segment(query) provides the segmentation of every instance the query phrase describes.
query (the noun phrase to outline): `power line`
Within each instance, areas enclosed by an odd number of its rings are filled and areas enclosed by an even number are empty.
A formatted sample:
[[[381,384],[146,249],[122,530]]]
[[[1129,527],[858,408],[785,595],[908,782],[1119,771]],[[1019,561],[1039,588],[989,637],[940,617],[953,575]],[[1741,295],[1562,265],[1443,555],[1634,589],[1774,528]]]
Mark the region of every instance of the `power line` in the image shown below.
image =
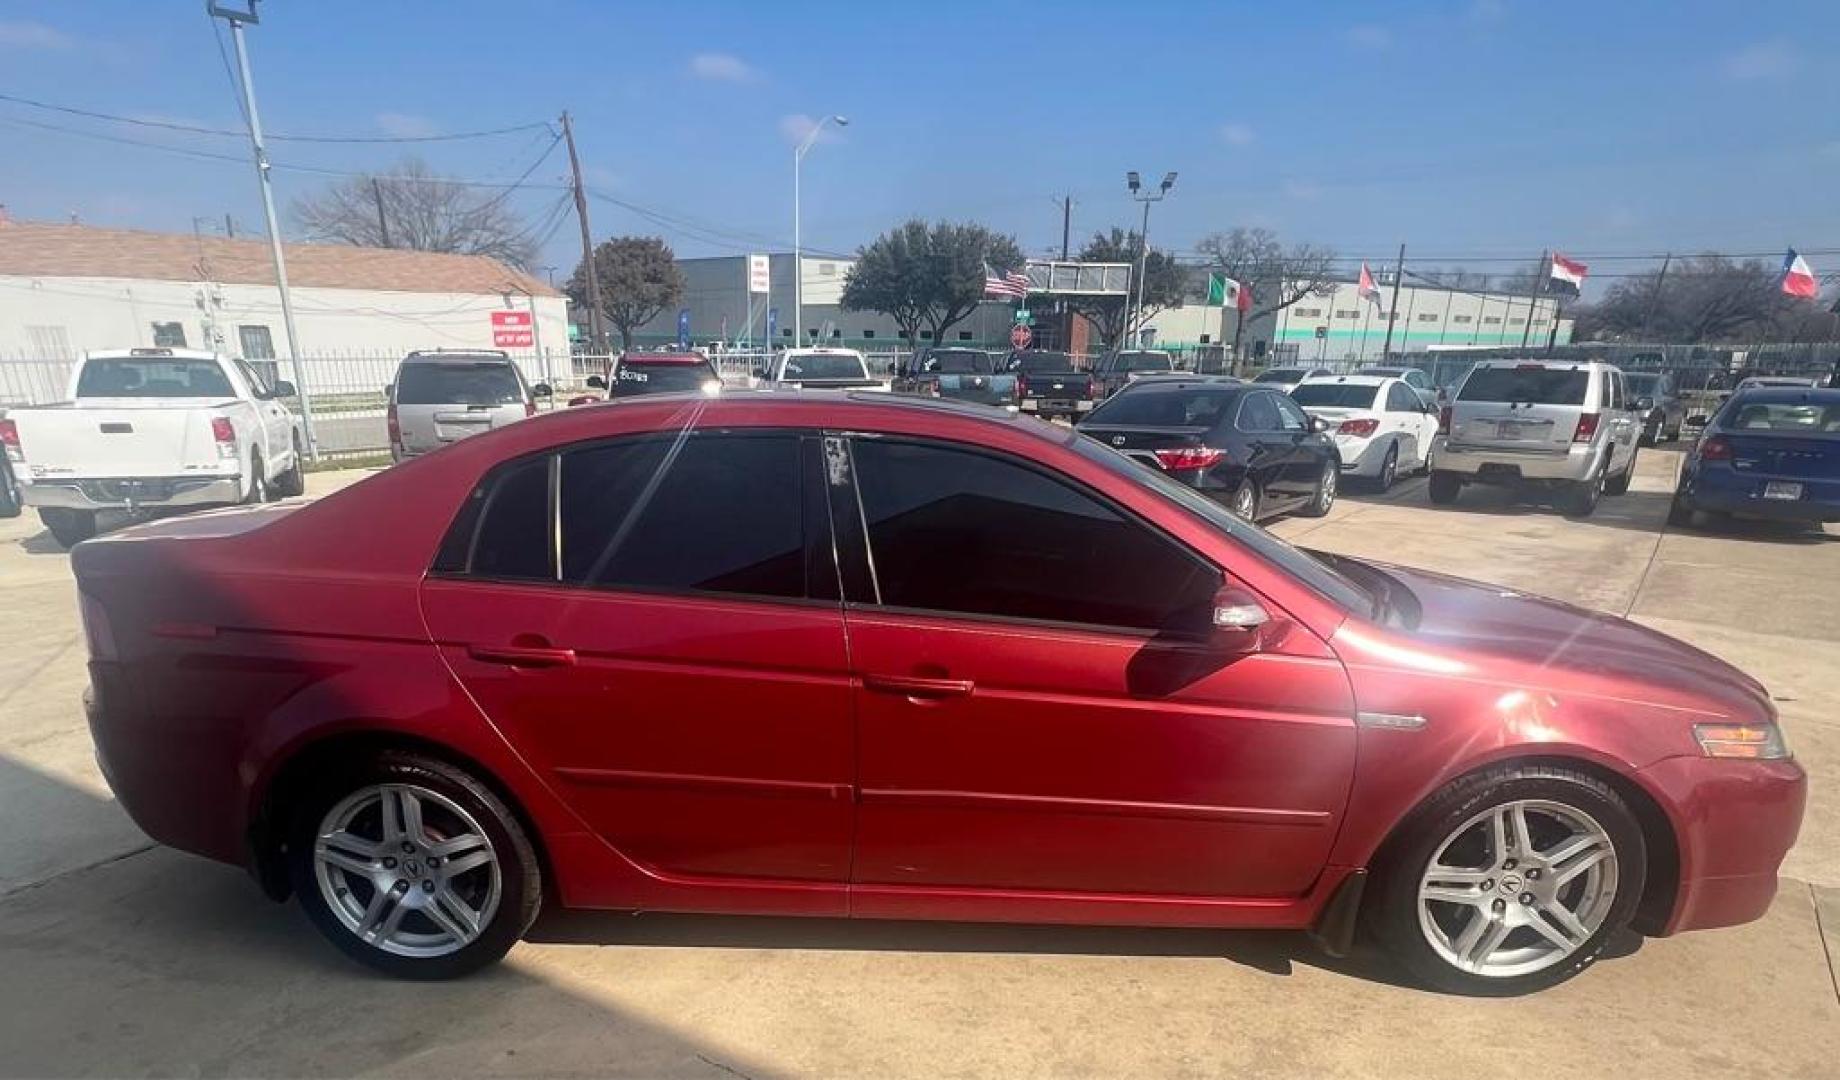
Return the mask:
[[[443,134],[408,136],[333,136],[268,133],[264,136],[270,140],[328,144],[390,144],[443,142],[486,138],[537,130],[555,131],[545,120],[500,128]],[[118,115],[56,104],[0,92],[0,100],[43,110],[103,121],[192,134],[240,138],[246,137],[245,131]],[[219,53],[234,89],[239,88],[223,50],[219,31]]]

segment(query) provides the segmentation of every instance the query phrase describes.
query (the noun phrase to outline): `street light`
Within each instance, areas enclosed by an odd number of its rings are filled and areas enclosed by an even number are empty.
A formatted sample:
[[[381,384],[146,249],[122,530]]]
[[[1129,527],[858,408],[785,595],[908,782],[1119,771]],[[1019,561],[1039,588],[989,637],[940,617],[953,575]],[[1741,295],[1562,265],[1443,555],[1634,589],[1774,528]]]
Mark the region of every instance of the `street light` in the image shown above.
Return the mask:
[[[814,124],[795,152],[794,177],[794,220],[793,269],[795,289],[794,304],[794,329],[795,344],[802,346],[804,342],[802,331],[802,274],[800,200],[800,168],[803,158],[815,143],[827,123],[834,123],[840,128],[848,126],[848,118],[838,115],[828,115]]]
[[[1148,193],[1143,190],[1140,174],[1136,171],[1128,171],[1126,177],[1127,185],[1134,199],[1143,204],[1143,217],[1140,232],[1140,251],[1137,270],[1137,283],[1135,309],[1136,318],[1140,318],[1143,307],[1144,279],[1147,269],[1147,233],[1150,207],[1151,203],[1160,201],[1172,190],[1177,174],[1173,171],[1167,172],[1155,193]],[[1125,331],[1128,340],[1134,318],[1128,310]]]

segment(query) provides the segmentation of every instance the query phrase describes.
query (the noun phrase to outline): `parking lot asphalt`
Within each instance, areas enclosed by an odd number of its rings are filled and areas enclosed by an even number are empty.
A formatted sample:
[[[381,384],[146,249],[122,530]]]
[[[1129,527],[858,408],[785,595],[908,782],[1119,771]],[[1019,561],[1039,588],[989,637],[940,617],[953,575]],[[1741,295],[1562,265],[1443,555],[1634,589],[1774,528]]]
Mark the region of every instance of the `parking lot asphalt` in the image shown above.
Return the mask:
[[[320,940],[297,909],[264,901],[240,871],[152,846],[116,807],[95,769],[78,702],[85,675],[68,560],[31,517],[0,522],[0,1075],[125,1074],[803,1076],[1219,1075],[1340,1077],[1401,1076],[1833,1077],[1840,1029],[1840,793],[1840,621],[1832,610],[1840,567],[1840,527],[1818,534],[1756,524],[1708,531],[1664,527],[1678,451],[1644,450],[1634,488],[1581,522],[1492,490],[1466,490],[1456,507],[1431,507],[1417,478],[1382,496],[1349,491],[1327,519],[1277,521],[1276,533],[1310,546],[1472,577],[1634,618],[1721,655],[1763,679],[1776,698],[1790,742],[1812,776],[1809,812],[1771,913],[1751,926],[1644,942],[1631,936],[1588,973],[1550,992],[1517,1000],[1463,1000],[1404,987],[1377,957],[1328,960],[1300,935],[550,913],[502,967],[461,983],[426,985],[384,981],[351,965]],[[315,474],[309,491],[323,494],[355,474]]]

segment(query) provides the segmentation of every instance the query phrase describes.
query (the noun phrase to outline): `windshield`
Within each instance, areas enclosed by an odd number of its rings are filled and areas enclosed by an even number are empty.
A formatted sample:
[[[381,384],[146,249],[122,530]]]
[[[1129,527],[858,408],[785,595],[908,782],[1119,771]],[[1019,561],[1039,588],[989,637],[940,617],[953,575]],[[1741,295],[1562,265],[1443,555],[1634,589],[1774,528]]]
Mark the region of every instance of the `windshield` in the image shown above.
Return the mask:
[[[1654,374],[1625,374],[1625,383],[1626,389],[1632,396],[1648,396],[1654,393],[1661,376]]]
[[[525,400],[522,389],[512,366],[508,361],[487,361],[475,363],[445,361],[439,362],[404,363],[396,390],[396,402],[402,405],[473,405],[490,406],[520,404]]]
[[[1011,357],[1010,368],[1029,374],[1073,374],[1078,373],[1071,356],[1065,353],[1051,352],[1032,352]]]
[[[994,365],[989,354],[979,351],[958,350],[931,353],[923,363],[922,370],[927,373],[988,375],[994,373]]]
[[[1467,402],[1510,403],[1526,403],[1548,405],[1583,405],[1588,387],[1589,371],[1583,368],[1567,369],[1536,366],[1516,367],[1478,367],[1473,369],[1458,392],[1457,400]]]
[[[1159,352],[1133,352],[1119,354],[1117,358],[1117,369],[1125,371],[1165,371],[1172,370],[1172,364],[1168,354]]]
[[[719,380],[707,363],[643,363],[627,361],[620,364],[615,374],[612,396],[623,397],[651,394],[704,391],[708,383]]]
[[[861,358],[850,354],[796,354],[785,357],[782,376],[784,380],[867,379],[867,370]]]
[[[1381,387],[1377,385],[1336,383],[1304,383],[1293,390],[1291,396],[1299,405],[1307,406],[1366,409],[1374,406]]]
[[[1136,386],[1113,397],[1091,413],[1086,423],[1090,425],[1113,425],[1159,427],[1211,427],[1229,415],[1241,392],[1233,389],[1205,384]]]
[[[1303,368],[1275,368],[1264,371],[1252,381],[1259,383],[1292,383],[1301,381],[1307,375]]]
[[[98,358],[84,363],[76,390],[77,397],[172,398],[235,397],[235,391],[216,360],[196,360],[149,358]]]
[[[1378,605],[1372,594],[1316,558],[1280,539],[1154,468],[1141,464],[1084,435],[1072,441],[1072,447],[1083,456],[1126,478],[1150,488],[1218,531],[1243,544],[1257,555],[1279,567],[1337,606],[1365,617],[1376,617]]]

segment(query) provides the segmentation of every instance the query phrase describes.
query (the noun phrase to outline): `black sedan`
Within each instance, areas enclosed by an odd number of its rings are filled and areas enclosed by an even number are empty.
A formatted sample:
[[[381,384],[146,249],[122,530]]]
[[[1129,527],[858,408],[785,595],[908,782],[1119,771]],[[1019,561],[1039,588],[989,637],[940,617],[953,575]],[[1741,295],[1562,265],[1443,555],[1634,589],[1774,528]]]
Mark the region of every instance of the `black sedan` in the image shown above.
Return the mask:
[[[1325,422],[1311,419],[1287,394],[1222,376],[1165,376],[1133,382],[1097,407],[1077,429],[1093,439],[1191,486],[1251,521],[1292,510],[1307,516],[1325,516],[1335,500],[1341,461]]]

